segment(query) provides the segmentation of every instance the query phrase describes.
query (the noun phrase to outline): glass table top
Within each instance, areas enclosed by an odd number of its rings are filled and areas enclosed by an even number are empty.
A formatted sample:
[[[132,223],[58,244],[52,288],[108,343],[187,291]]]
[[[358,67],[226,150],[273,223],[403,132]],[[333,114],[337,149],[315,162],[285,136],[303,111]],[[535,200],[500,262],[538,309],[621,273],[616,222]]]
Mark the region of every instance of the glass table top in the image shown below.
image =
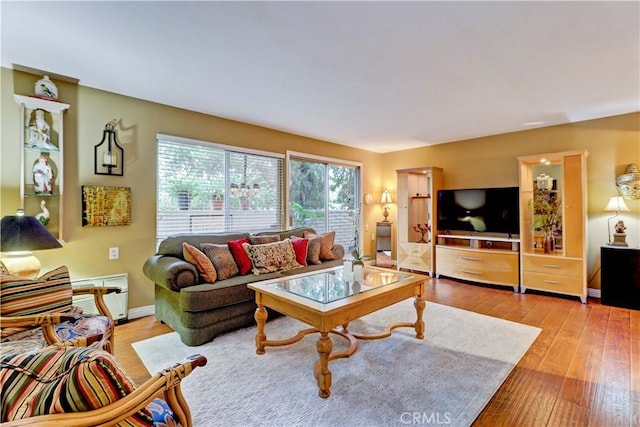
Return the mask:
[[[347,281],[344,274],[344,269],[341,267],[332,270],[319,272],[314,274],[298,277],[293,277],[284,281],[278,282],[271,285],[277,288],[307,298],[316,302],[325,303],[329,303],[377,288],[410,279],[413,275],[391,270],[381,270],[364,267],[362,275],[362,280],[358,281],[351,280]]]

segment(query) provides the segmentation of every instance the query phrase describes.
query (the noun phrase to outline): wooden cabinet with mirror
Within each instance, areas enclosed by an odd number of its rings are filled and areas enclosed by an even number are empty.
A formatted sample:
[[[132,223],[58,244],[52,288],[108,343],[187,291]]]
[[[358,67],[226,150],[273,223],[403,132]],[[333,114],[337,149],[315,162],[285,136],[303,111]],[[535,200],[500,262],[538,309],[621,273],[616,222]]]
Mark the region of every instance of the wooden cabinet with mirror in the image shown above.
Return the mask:
[[[63,240],[62,218],[63,202],[64,152],[63,112],[69,108],[68,104],[30,96],[14,95],[15,101],[19,104],[21,112],[20,117],[21,137],[19,142],[21,155],[21,170],[20,191],[22,206],[26,215],[36,216],[45,227],[59,240]]]
[[[433,276],[435,268],[435,244],[434,233],[436,228],[435,221],[437,210],[437,191],[443,187],[443,169],[436,167],[418,168],[397,170],[397,204],[398,208],[397,223],[397,268],[427,272]]]
[[[532,289],[580,297],[582,302],[586,303],[587,295],[586,254],[586,151],[572,151],[519,157],[520,188],[521,194],[520,216],[521,262],[521,292]]]

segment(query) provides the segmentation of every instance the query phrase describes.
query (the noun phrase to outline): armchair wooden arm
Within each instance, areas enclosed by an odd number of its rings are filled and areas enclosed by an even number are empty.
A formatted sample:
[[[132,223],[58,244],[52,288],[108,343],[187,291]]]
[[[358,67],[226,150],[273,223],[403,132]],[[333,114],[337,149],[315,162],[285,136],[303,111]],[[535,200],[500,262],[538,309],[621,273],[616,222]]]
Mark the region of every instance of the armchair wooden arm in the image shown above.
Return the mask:
[[[160,397],[168,403],[176,418],[182,426],[189,427],[193,425],[189,407],[182,394],[180,382],[197,367],[206,365],[208,359],[201,355],[193,355],[179,363],[156,374],[127,396],[111,404],[95,410],[73,413],[64,413],[32,417],[3,423],[3,427],[19,427],[23,426],[56,427],[62,426],[73,427],[111,426],[128,418],[151,403],[156,397]]]
[[[93,295],[95,304],[98,311],[101,315],[108,317],[113,320],[112,314],[110,312],[104,300],[103,296],[107,294],[116,293],[120,293],[121,289],[118,287],[100,287],[92,286],[94,287],[73,288],[72,292],[74,296],[81,295]]]

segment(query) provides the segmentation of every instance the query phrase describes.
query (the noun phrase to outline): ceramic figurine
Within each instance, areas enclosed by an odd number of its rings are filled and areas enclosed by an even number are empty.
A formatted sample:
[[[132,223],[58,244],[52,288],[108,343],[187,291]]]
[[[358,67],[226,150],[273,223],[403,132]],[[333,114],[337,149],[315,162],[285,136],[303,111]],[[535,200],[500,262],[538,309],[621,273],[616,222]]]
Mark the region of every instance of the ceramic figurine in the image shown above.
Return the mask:
[[[53,100],[57,100],[58,96],[58,90],[55,84],[51,81],[46,74],[42,79],[38,80],[35,85],[35,94],[39,97]]]
[[[55,145],[51,143],[50,134],[50,126],[46,121],[44,114],[46,113],[41,109],[35,109],[33,116],[29,123],[29,137],[27,145],[32,148],[36,148],[49,151],[60,151]]]
[[[36,194],[52,194],[54,179],[54,175],[52,167],[49,164],[49,160],[48,155],[42,154],[35,163],[32,170],[34,189]]]

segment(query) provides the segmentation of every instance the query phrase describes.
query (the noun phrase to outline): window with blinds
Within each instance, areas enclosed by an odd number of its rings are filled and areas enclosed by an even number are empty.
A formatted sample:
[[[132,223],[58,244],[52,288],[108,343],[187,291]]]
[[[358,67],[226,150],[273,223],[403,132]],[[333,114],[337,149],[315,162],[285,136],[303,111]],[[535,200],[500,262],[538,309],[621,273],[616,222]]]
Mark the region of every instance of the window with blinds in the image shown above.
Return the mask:
[[[166,237],[178,233],[196,233],[238,231],[252,232],[274,230],[281,230],[284,226],[283,193],[283,155],[250,150],[244,151],[238,148],[168,136],[159,135],[157,155],[157,238],[159,242]]]

